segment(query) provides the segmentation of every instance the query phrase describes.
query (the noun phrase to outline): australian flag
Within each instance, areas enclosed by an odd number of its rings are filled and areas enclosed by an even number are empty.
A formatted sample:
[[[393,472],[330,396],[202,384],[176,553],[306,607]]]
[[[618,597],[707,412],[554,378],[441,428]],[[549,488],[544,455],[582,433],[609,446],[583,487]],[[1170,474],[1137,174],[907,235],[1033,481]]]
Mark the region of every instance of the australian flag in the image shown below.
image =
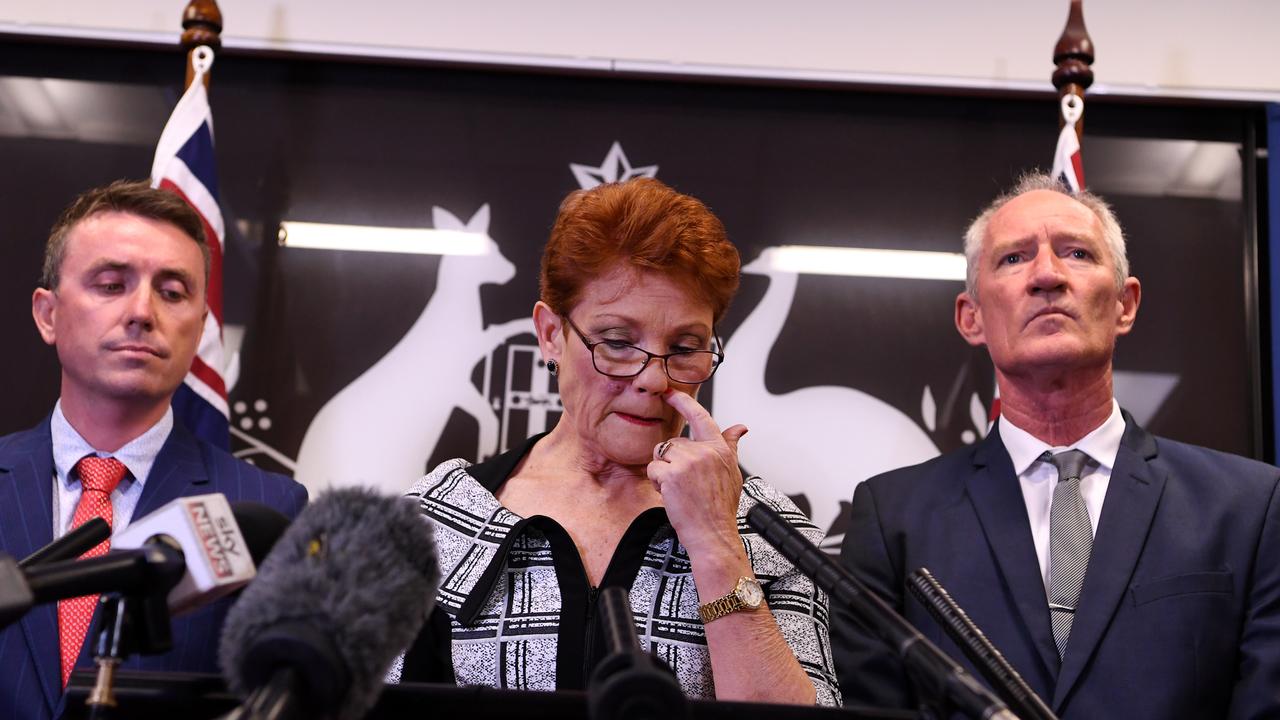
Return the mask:
[[[176,106],[159,139],[151,173],[151,185],[178,194],[201,216],[211,255],[211,265],[207,296],[209,310],[197,354],[183,384],[175,394],[172,403],[177,420],[198,436],[225,450],[229,445],[229,421],[222,327],[223,323],[222,262],[225,238],[224,224],[218,203],[212,117],[203,77],[212,63],[212,51],[203,46],[194,52],[195,77]]]
[[[1064,124],[1059,136],[1053,160],[1052,175],[1070,188],[1074,192],[1078,192],[1085,187],[1081,150],[1081,146],[1077,135],[1074,121],[1069,121]]]

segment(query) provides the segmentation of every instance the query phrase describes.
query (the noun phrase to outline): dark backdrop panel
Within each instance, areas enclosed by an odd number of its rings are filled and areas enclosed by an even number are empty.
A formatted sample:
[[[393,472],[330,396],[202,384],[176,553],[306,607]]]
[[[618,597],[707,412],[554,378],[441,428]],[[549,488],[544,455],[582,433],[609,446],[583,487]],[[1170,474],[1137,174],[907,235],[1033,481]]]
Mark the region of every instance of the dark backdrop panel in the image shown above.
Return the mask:
[[[223,208],[228,224],[226,322],[244,328],[241,379],[232,394],[239,449],[254,461],[289,470],[317,413],[406,337],[438,292],[441,257],[281,249],[275,232],[282,219],[429,228],[437,206],[466,222],[488,205],[488,233],[515,271],[509,281],[475,288],[482,313],[487,326],[526,318],[536,297],[538,254],[561,198],[579,186],[568,164],[597,166],[616,141],[633,167],[656,165],[658,178],[705,201],[720,215],[747,262],[774,245],[805,244],[959,252],[962,229],[979,208],[1022,171],[1049,163],[1057,132],[1052,98],[962,97],[504,73],[227,55],[216,62],[212,92]],[[1248,455],[1264,453],[1255,439],[1262,400],[1253,376],[1245,265],[1251,223],[1241,198],[1242,166],[1226,167],[1226,191],[1135,189],[1127,157],[1157,159],[1175,140],[1236,153],[1257,112],[1253,108],[1090,102],[1084,163],[1091,188],[1112,199],[1129,236],[1132,265],[1145,287],[1136,332],[1121,341],[1116,368],[1143,377],[1175,377],[1173,388],[1153,401],[1147,424],[1156,433]],[[0,421],[3,432],[30,425],[47,413],[58,393],[55,359],[34,333],[27,310],[46,228],[74,192],[119,176],[146,176],[155,140],[180,87],[181,55],[139,50],[61,47],[0,40],[0,91],[20,99],[44,78],[82,80],[96,92],[144,99],[116,105],[89,130],[69,116],[56,133],[14,110],[0,116],[0,215],[6,220],[0,280],[4,375],[17,383]],[[753,391],[781,408],[797,391],[819,387],[852,389],[880,404],[886,421],[909,422],[936,453],[971,442],[984,431],[977,417],[992,400],[991,364],[956,335],[950,317],[959,282],[805,275],[798,277],[786,322],[764,347],[767,363]],[[556,419],[517,397],[541,371],[527,354],[531,338],[515,332],[487,356],[476,354],[466,375],[502,422],[501,446]],[[416,473],[442,458],[483,454],[485,419],[473,409],[441,407],[443,430],[424,440]],[[836,505],[863,476],[773,480],[842,532]],[[768,278],[749,273],[721,331],[733,350],[736,330],[767,299]],[[831,437],[857,438],[861,417],[834,436],[802,414],[790,423],[811,438],[810,454],[851,450],[821,445]],[[432,404],[448,393],[409,373],[404,385],[429,389],[405,402]],[[452,351],[457,339],[443,334],[424,346],[423,362]],[[1091,141],[1101,139],[1127,159],[1090,157]],[[766,447],[783,439],[754,435],[745,441]],[[714,380],[701,397],[716,413]],[[408,485],[408,475],[382,480],[388,488]]]

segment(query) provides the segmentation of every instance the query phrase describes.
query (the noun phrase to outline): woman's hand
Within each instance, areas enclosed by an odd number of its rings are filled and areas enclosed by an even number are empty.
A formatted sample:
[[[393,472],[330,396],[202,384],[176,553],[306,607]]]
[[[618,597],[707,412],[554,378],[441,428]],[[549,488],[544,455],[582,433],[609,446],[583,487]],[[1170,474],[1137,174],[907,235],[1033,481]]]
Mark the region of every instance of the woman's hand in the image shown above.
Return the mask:
[[[692,558],[703,557],[739,558],[745,555],[737,527],[737,510],[744,480],[738,465],[737,443],[749,430],[741,423],[721,431],[709,412],[687,393],[669,390],[661,397],[688,422],[690,438],[672,438],[655,447],[653,461],[647,466],[647,474],[661,495],[671,524]]]
[[[700,603],[707,603],[732,591],[740,577],[755,576],[736,526],[743,479],[738,464],[737,445],[748,429],[739,423],[722,432],[706,409],[686,393],[668,391],[662,398],[687,420],[691,438],[673,438],[654,447],[654,459],[647,467],[647,474],[662,496],[668,518],[689,555]],[[717,699],[813,704],[816,690],[783,637],[766,601],[758,610],[731,613],[705,625]],[[760,683],[760,677],[771,678],[769,683]]]

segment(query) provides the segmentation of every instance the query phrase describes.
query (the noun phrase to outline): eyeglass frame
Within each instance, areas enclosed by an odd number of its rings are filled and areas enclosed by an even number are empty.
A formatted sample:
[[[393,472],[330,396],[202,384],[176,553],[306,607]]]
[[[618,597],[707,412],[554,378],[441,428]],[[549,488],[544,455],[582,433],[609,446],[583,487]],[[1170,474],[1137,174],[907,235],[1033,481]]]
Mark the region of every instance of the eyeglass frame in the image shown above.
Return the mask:
[[[687,385],[698,385],[709,382],[725,359],[724,353],[716,350],[687,350],[664,354],[652,353],[638,346],[614,340],[601,340],[593,342],[589,340],[584,332],[580,330],[566,314],[559,315],[579,338],[591,355],[593,368],[598,374],[617,379],[627,379],[636,377],[642,373],[653,359],[661,359],[663,370],[671,382]],[[644,354],[646,358],[635,373],[628,375],[620,375],[603,372],[596,364],[595,347],[607,343],[634,349]],[[667,362],[668,358],[692,353],[709,353],[716,359],[709,374],[705,380],[694,382],[678,380],[671,376]],[[713,326],[713,338],[717,347],[723,348],[723,343]]]

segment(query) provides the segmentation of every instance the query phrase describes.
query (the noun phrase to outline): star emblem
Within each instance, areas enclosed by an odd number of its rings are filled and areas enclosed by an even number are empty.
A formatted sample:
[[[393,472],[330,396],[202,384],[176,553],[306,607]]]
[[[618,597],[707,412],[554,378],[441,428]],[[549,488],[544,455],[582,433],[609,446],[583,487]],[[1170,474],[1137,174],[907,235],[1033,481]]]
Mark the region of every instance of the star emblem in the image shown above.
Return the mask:
[[[570,163],[570,168],[581,189],[590,189],[602,184],[625,181],[637,177],[656,177],[658,165],[632,167],[620,143],[615,141],[601,164],[597,167],[575,163]]]

